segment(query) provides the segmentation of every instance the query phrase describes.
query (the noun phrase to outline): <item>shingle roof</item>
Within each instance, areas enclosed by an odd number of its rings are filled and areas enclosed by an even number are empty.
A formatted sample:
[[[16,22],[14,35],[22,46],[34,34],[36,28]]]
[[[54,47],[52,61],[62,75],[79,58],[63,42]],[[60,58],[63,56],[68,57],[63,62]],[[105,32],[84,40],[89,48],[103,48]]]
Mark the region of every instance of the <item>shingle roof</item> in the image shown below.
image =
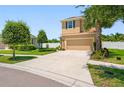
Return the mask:
[[[67,18],[66,18],[61,21],[63,21],[73,19],[79,19],[84,17],[81,16],[75,16]]]

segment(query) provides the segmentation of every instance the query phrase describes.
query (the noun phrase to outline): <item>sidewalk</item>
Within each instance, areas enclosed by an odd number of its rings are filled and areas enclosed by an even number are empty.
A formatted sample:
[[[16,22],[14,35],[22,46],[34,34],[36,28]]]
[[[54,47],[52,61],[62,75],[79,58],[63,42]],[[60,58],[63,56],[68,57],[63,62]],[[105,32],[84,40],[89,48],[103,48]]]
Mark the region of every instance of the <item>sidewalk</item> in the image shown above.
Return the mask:
[[[105,62],[98,61],[90,60],[86,63],[94,65],[98,65],[108,67],[119,69],[123,69],[124,71],[124,65],[116,64]]]

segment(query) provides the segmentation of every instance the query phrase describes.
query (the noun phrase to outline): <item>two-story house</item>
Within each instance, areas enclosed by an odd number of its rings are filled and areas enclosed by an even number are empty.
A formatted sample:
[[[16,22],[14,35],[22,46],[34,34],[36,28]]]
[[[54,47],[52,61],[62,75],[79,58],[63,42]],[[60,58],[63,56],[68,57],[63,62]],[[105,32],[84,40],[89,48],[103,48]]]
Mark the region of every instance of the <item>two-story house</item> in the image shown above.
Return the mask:
[[[93,28],[88,31],[85,31],[83,25],[84,21],[83,17],[72,17],[65,19],[61,21],[62,25],[62,30],[61,41],[61,45],[63,49],[68,50],[94,50],[94,45],[93,45],[95,41],[95,34],[96,30],[97,29]]]

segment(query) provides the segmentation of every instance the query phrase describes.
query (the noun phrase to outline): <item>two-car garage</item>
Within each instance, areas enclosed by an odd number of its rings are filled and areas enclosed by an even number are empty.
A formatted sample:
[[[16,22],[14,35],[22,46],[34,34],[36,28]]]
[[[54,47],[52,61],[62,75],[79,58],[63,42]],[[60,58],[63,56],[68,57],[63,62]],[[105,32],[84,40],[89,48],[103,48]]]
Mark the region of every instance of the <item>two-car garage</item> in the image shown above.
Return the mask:
[[[93,49],[93,45],[94,39],[93,37],[82,37],[80,36],[79,38],[79,36],[76,38],[72,36],[72,38],[68,37],[65,37],[63,41],[62,42],[62,47],[66,50],[92,50]]]
[[[67,40],[66,43],[67,44],[66,49],[71,50],[91,50],[91,45],[92,47],[91,43],[92,45],[92,39],[74,39],[70,40]]]

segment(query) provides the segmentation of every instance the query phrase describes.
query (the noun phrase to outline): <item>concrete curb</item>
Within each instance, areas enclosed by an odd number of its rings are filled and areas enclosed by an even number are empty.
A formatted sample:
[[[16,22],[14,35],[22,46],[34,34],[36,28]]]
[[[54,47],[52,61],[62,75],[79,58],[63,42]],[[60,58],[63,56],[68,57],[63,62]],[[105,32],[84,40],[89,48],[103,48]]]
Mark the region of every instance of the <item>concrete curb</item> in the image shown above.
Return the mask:
[[[97,65],[108,67],[113,68],[120,69],[124,70],[124,65],[115,64],[106,62],[98,61],[90,60],[86,63],[88,64]]]

